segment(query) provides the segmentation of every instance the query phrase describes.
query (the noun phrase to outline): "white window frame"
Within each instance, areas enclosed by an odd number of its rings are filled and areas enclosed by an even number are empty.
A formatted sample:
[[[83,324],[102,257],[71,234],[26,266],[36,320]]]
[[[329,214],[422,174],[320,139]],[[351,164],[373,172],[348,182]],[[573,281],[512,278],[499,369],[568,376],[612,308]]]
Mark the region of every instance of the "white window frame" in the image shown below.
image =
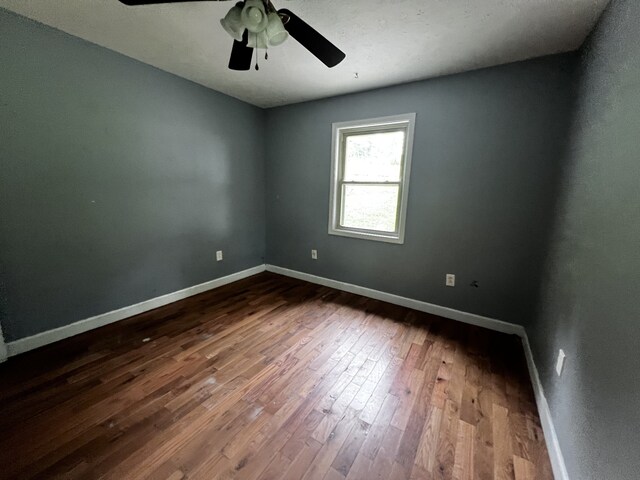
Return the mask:
[[[389,116],[363,120],[333,123],[332,128],[332,151],[330,197],[329,234],[334,235],[400,244],[404,242],[412,155],[416,113],[408,113],[400,115]],[[401,129],[406,130],[404,152],[399,182],[343,182],[344,162],[344,152],[345,138],[350,134],[374,133],[387,130],[392,131]],[[396,230],[392,232],[385,232],[340,226],[341,211],[343,207],[342,196],[342,185],[346,183],[381,185],[399,185],[399,197]]]

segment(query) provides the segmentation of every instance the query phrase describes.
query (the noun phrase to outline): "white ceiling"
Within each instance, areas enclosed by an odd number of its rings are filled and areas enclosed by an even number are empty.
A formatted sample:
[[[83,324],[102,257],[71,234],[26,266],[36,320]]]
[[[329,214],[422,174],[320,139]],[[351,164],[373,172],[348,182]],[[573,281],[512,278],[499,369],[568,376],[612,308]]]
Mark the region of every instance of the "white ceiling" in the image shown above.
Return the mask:
[[[260,61],[260,71],[237,72],[226,69],[232,41],[218,23],[234,2],[207,2],[128,7],[115,0],[0,0],[0,6],[177,75],[261,107],[271,107],[454,73],[578,49],[610,0],[273,0],[277,8],[288,7],[332,41],[347,54],[346,60],[333,69],[328,69],[295,41],[291,39],[281,46],[271,49],[268,61]]]

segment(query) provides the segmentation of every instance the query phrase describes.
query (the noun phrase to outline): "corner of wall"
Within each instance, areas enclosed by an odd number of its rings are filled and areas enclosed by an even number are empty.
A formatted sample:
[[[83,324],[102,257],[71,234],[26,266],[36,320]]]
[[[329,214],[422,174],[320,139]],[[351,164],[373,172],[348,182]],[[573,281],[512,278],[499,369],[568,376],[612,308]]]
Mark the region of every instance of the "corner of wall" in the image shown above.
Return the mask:
[[[263,189],[262,195],[263,201],[263,209],[262,256],[263,263],[267,264],[267,254],[268,244],[267,240],[268,230],[268,187],[267,183],[268,165],[268,143],[269,139],[268,130],[268,121],[269,109],[262,109],[262,139],[262,163],[263,173],[262,171]]]

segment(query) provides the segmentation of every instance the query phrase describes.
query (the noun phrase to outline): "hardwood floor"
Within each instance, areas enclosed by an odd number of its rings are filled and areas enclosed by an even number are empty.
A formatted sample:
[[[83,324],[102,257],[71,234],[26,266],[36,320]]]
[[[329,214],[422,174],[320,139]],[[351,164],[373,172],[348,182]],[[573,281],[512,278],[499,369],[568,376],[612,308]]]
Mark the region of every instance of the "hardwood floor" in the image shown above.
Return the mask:
[[[14,358],[0,367],[0,478],[36,478],[191,479],[444,479],[553,479],[550,464],[519,339],[376,301],[264,272],[259,275]]]

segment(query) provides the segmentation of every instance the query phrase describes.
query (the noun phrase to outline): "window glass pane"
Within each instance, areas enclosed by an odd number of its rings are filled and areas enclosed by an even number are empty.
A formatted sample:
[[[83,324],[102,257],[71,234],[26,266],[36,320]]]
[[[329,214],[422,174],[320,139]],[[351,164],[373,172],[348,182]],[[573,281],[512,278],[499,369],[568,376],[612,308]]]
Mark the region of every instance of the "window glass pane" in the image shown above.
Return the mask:
[[[348,135],[345,140],[344,181],[357,181],[361,182],[374,181],[379,182],[386,181],[399,182],[401,175],[401,165],[405,139],[405,131],[394,131],[369,134],[356,134]]]
[[[345,227],[380,231],[385,232],[394,232],[396,228],[399,185],[344,185],[343,196],[343,208],[341,225]]]

